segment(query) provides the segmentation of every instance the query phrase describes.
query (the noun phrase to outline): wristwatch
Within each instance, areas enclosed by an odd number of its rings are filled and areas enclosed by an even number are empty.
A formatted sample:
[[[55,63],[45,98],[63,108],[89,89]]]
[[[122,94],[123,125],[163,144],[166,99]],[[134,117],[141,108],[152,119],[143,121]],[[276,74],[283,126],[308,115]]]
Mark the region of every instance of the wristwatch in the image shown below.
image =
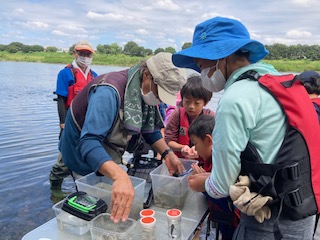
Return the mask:
[[[164,159],[167,155],[169,152],[173,152],[173,150],[172,149],[168,149],[164,151],[161,155],[161,160],[165,160]]]

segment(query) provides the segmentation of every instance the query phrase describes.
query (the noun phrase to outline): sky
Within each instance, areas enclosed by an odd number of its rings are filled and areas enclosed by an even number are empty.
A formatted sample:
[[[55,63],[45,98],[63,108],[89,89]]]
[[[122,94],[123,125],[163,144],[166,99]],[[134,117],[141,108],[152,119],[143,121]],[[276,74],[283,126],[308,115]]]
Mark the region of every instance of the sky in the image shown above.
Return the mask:
[[[185,42],[192,42],[193,33],[196,25],[215,16],[222,16],[236,19],[242,22],[248,29],[252,38],[268,45],[279,43],[290,45],[302,44],[313,45],[320,45],[320,0],[314,0],[185,0],[62,0],[1,0],[0,17],[0,44],[8,44],[12,42],[20,42],[27,45],[55,46],[60,49],[67,49],[80,40],[88,40],[93,46],[116,43],[123,47],[128,41],[133,41],[140,46],[154,50],[161,48],[172,47],[179,51]]]

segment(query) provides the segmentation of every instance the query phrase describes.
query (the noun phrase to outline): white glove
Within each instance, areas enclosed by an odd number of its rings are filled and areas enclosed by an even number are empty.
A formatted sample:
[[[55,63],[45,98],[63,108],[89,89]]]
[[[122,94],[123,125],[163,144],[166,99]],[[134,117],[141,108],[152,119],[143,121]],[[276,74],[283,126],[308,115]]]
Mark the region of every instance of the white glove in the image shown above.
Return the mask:
[[[269,207],[264,205],[268,202],[272,200],[272,197],[268,196],[263,196],[254,192],[250,192],[249,185],[250,187],[250,181],[248,177],[239,175],[239,181],[233,185],[231,185],[229,189],[229,193],[234,205],[243,213],[249,216],[254,216],[257,221],[261,223],[266,219],[270,219],[271,215],[271,211]]]

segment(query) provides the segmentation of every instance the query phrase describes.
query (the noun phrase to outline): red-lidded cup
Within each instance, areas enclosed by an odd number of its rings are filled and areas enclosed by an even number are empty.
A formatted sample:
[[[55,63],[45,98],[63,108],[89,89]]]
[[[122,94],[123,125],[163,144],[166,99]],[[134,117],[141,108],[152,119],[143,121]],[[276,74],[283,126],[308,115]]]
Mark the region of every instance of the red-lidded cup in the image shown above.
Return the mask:
[[[144,209],[140,211],[140,215],[141,219],[143,217],[154,217],[155,213],[155,211],[151,209]]]

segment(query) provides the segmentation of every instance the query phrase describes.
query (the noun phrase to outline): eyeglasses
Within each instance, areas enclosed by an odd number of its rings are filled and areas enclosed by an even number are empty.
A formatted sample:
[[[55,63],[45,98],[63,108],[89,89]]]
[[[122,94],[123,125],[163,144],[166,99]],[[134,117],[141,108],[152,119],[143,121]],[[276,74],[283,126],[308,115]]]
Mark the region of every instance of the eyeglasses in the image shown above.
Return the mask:
[[[92,57],[93,55],[93,53],[89,51],[76,51],[76,54],[82,57]]]

